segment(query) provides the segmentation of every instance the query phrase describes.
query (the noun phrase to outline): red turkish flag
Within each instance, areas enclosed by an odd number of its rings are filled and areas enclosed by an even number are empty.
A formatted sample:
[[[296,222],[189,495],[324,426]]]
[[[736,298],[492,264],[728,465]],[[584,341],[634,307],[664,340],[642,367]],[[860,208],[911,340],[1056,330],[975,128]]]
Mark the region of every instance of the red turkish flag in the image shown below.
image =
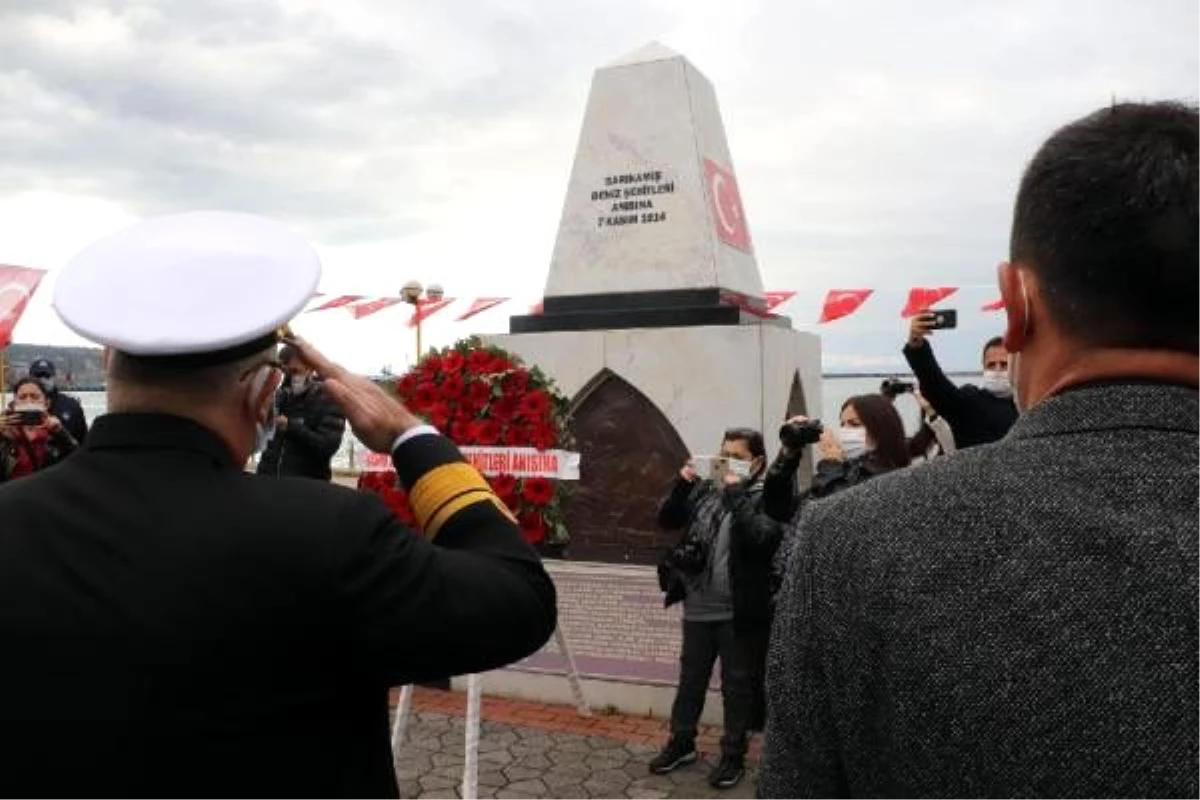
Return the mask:
[[[957,287],[938,287],[934,288],[914,288],[910,290],[907,302],[902,312],[902,318],[910,318],[927,311],[934,305],[953,294],[957,291]]]
[[[0,265],[0,349],[11,345],[13,331],[45,273],[45,271],[8,265]]]
[[[731,170],[726,169],[710,159],[705,159],[706,184],[713,214],[716,231],[721,241],[728,245],[746,252],[752,252],[749,230],[736,180]]]
[[[764,294],[767,311],[772,311],[779,306],[785,303],[796,295],[796,291],[769,291]]]
[[[402,298],[396,297],[387,297],[383,298],[379,298],[347,307],[354,319],[358,320],[382,310],[400,303],[404,302]]]
[[[774,316],[763,306],[756,305],[747,295],[735,292],[721,292],[721,301],[728,303],[737,307],[742,311],[763,319],[768,319]]]
[[[480,298],[473,300],[471,305],[468,310],[456,318],[456,321],[463,321],[482,312],[494,307],[508,300],[508,298],[499,297],[499,298],[490,297],[486,298]]]
[[[1004,306],[1003,298],[999,298],[982,306],[980,310],[987,312],[1003,310]]]
[[[827,293],[819,321],[821,323],[831,322],[849,315],[856,311],[863,305],[874,291],[870,289],[856,289],[854,290],[832,290]]]
[[[349,295],[342,295],[334,298],[314,308],[309,310],[309,313],[330,309],[342,307],[363,299],[363,296]]]
[[[445,298],[440,300],[433,300],[423,299],[419,301],[417,307],[407,323],[407,327],[414,327],[442,309],[454,302],[454,298]]]

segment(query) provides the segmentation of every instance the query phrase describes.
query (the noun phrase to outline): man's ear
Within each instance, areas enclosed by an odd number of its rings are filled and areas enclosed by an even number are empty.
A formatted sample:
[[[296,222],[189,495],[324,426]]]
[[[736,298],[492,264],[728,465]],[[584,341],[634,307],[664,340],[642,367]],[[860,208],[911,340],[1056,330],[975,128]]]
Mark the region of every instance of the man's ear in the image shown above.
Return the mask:
[[[1010,352],[1020,352],[1025,346],[1031,326],[1030,310],[1028,294],[1028,288],[1024,283],[1025,278],[1022,274],[1018,264],[1004,263],[997,268],[998,283],[1006,315],[1006,324],[1003,339],[1004,348]]]

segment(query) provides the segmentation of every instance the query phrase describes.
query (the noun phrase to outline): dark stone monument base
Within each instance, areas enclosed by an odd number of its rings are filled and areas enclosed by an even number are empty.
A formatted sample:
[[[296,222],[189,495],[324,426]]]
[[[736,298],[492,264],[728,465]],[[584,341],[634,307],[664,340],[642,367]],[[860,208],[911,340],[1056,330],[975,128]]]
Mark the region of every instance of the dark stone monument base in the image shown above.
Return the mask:
[[[790,327],[790,319],[769,314],[762,298],[755,298],[718,288],[711,288],[548,297],[544,299],[542,314],[510,317],[510,333],[525,333],[646,328],[747,325],[752,324],[772,324]]]

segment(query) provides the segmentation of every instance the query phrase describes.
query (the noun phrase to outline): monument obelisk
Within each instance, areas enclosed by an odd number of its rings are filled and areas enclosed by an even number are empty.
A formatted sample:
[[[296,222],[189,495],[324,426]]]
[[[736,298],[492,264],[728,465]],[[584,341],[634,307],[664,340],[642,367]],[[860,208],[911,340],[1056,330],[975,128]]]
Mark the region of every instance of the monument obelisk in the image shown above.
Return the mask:
[[[743,426],[762,429],[773,452],[778,425],[790,413],[820,414],[820,339],[791,329],[790,321],[766,312],[762,283],[713,85],[685,57],[653,42],[595,72],[546,286],[542,314],[511,318],[510,334],[488,338],[545,370],[574,401],[573,427],[581,454],[581,480],[566,507],[572,556],[610,561],[650,561],[665,542],[653,523],[658,499],[687,456],[716,453],[725,428]]]

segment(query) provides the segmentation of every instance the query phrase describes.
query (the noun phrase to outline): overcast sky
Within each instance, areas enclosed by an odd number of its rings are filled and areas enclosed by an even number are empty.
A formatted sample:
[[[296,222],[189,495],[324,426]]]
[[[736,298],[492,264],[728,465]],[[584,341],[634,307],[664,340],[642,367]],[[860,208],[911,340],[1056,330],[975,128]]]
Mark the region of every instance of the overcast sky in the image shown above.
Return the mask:
[[[1004,258],[1014,189],[1025,161],[1054,127],[1118,98],[1197,98],[1199,14],[1195,0],[1003,0],[856,0],[504,1],[285,0],[0,0],[0,262],[55,270],[89,240],[142,216],[200,208],[230,208],[272,215],[299,227],[321,248],[328,293],[391,294],[408,278],[442,282],[451,296],[541,296],[593,69],[655,39],[684,54],[715,84],[765,286],[802,292],[786,310],[800,327],[812,328],[822,296],[830,288],[876,287],[882,291],[858,316],[821,328],[828,368],[892,367],[904,332],[898,313],[906,286],[973,285],[957,299],[964,330],[937,340],[950,367],[970,367],[983,337],[999,330],[1000,317],[971,311],[993,297],[994,265]],[[300,328],[359,370],[404,365],[412,339],[398,310],[357,323],[338,311],[306,316]],[[19,342],[76,344],[49,309],[52,273],[16,332]],[[483,331],[500,331],[513,307],[479,318]],[[432,324],[429,336],[442,342],[465,330]]]

